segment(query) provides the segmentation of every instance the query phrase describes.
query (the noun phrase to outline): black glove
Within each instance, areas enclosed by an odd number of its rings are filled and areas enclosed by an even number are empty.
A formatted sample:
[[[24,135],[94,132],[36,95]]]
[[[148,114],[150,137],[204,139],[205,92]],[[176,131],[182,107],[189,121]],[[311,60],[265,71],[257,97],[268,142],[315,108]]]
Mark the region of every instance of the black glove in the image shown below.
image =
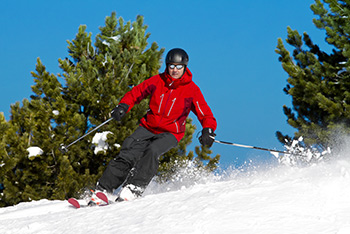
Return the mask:
[[[128,109],[129,109],[129,105],[122,103],[121,103],[115,107],[112,111],[111,114],[114,119],[118,121],[122,121],[121,120],[125,115]]]
[[[214,132],[211,128],[205,128],[202,130],[202,134],[199,138],[200,143],[204,146],[208,146],[210,148],[212,145],[215,139],[216,134]]]

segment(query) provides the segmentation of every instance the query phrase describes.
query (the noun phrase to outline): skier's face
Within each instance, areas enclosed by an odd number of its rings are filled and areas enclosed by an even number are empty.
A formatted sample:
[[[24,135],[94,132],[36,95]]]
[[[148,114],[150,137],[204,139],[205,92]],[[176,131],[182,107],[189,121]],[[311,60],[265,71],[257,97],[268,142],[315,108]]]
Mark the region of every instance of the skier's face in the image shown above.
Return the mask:
[[[175,79],[179,79],[183,75],[184,71],[184,67],[186,67],[182,64],[168,64],[168,71],[171,76]]]

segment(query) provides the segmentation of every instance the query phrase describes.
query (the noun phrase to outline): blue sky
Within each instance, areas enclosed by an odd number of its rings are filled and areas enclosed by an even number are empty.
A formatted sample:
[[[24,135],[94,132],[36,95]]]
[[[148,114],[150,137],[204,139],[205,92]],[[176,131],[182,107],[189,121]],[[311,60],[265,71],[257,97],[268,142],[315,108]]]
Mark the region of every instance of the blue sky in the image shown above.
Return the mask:
[[[143,15],[150,34],[149,43],[155,42],[167,51],[175,47],[185,48],[190,58],[189,67],[194,75],[193,79],[201,89],[218,122],[217,139],[237,143],[282,150],[283,146],[276,139],[275,132],[280,131],[292,135],[294,131],[287,123],[282,109],[283,105],[291,106],[291,99],[283,93],[288,75],[283,70],[275,52],[278,38],[287,39],[287,25],[301,33],[308,32],[315,44],[324,45],[325,34],[314,26],[311,20],[315,17],[310,9],[313,0],[296,0],[292,1],[270,0],[240,1],[236,0],[196,1],[124,0],[74,1],[70,0],[50,1],[37,0],[23,1],[6,1],[1,4],[0,27],[0,61],[1,75],[0,98],[0,112],[4,112],[6,119],[9,119],[10,105],[25,98],[29,99],[32,93],[31,87],[34,83],[30,73],[35,70],[36,60],[39,56],[49,72],[56,74],[61,72],[58,66],[58,59],[68,57],[66,41],[74,39],[80,25],[87,25],[87,31],[92,33],[93,39],[99,32],[98,27],[104,25],[104,19],[114,11],[126,21],[135,21],[137,15]],[[267,152],[215,144],[212,148],[215,154],[222,154],[221,162],[223,166],[239,164],[248,159],[256,161],[272,160],[273,156]],[[190,148],[200,144],[196,138]],[[199,122],[193,121],[197,126],[197,131],[201,130]],[[189,116],[195,119],[193,114]]]

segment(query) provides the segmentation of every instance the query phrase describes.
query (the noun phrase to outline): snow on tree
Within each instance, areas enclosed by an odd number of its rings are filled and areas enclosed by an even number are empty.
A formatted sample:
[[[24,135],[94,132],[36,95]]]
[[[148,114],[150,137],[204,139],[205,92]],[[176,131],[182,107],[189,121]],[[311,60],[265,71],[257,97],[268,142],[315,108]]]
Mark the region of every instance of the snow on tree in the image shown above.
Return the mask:
[[[27,148],[28,153],[29,151],[28,158],[31,159],[32,159],[43,154],[43,150],[40,147],[34,146]]]
[[[113,134],[113,133],[109,131],[105,131],[101,133],[96,133],[93,138],[92,141],[93,145],[94,143],[95,145],[94,153],[97,154],[100,152],[105,152],[107,151],[109,147],[108,143],[106,143],[108,133],[109,134]]]

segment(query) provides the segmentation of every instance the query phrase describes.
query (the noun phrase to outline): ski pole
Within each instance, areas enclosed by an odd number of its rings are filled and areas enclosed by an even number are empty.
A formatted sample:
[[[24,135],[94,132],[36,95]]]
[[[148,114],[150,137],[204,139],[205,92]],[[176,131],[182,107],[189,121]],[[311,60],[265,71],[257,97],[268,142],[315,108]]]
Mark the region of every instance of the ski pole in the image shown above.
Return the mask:
[[[223,141],[218,140],[214,140],[214,142],[222,144],[231,145],[239,147],[254,149],[266,151],[279,153],[288,154],[293,154],[285,151],[283,151],[270,149],[264,148],[253,146],[239,144]]]
[[[60,149],[59,149],[62,153],[63,154],[68,152],[68,148],[72,145],[79,141],[85,137],[98,129],[112,120],[113,120],[112,116],[111,118],[102,123],[90,131],[74,141],[66,146],[62,143],[60,146]]]

